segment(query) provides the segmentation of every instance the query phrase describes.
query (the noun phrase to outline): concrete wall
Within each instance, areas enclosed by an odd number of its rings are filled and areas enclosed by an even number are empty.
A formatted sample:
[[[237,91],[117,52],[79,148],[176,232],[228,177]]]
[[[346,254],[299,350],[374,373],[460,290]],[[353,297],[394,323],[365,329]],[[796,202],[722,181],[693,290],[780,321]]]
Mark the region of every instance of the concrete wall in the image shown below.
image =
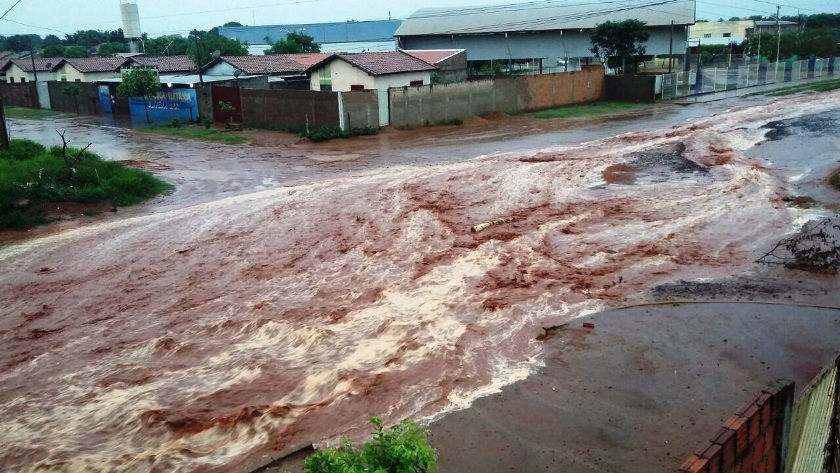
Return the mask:
[[[52,110],[70,113],[77,113],[76,105],[72,96],[64,94],[63,90],[65,86],[72,84],[79,86],[80,92],[76,99],[78,102],[78,113],[85,115],[96,115],[100,113],[98,88],[97,84],[84,82],[77,83],[62,81],[50,81],[47,82]]]
[[[196,93],[199,111],[199,115],[202,119],[206,118],[213,122],[214,122],[214,113],[212,89],[212,85],[206,83],[203,85],[196,85]]]
[[[251,128],[282,130],[293,128],[299,129],[305,126],[308,120],[310,128],[325,127],[339,127],[339,119],[337,93],[331,92],[276,90],[241,89],[242,120],[244,126]]]
[[[572,57],[591,57],[591,43],[588,31],[572,30],[553,30],[544,32],[522,33],[500,33],[489,35],[457,35],[400,37],[400,45],[401,49],[466,49],[469,61],[486,60],[521,59],[543,58],[550,61],[559,58]],[[646,44],[646,54],[667,54],[669,50],[670,26],[649,27],[651,35]],[[673,49],[675,53],[684,52],[686,47],[687,26],[675,26]]]
[[[678,473],[709,473],[713,472],[728,473],[775,473],[781,470],[781,462],[784,457],[783,449],[786,445],[789,426],[789,418],[794,397],[794,385],[791,381],[780,380],[767,387],[755,400],[741,407],[735,414],[727,420],[711,441],[703,443],[678,469]]]
[[[607,100],[623,102],[648,103],[653,103],[655,100],[656,76],[652,75],[624,75],[620,76],[605,76],[605,95]]]
[[[35,108],[39,108],[39,104],[36,92],[36,84],[32,82],[21,84],[10,84],[4,83],[0,84],[0,97],[5,105]]]
[[[436,80],[440,83],[462,82],[468,80],[468,63],[466,50],[442,61],[436,64],[439,70],[432,73],[433,76],[436,76]]]
[[[401,87],[408,86],[413,82],[422,82],[423,85],[427,85],[431,83],[431,71],[424,71],[420,72],[412,72],[379,76],[375,77],[375,89],[380,90],[386,90],[395,87]]]
[[[348,128],[379,127],[378,95],[376,91],[358,91],[354,92],[342,92],[343,109],[345,121]]]
[[[604,98],[604,69],[599,66],[592,66],[576,72],[498,78],[478,81],[429,86],[396,88],[390,90],[390,117],[392,127],[410,127],[440,123],[451,120],[496,111],[511,113],[544,109]]]

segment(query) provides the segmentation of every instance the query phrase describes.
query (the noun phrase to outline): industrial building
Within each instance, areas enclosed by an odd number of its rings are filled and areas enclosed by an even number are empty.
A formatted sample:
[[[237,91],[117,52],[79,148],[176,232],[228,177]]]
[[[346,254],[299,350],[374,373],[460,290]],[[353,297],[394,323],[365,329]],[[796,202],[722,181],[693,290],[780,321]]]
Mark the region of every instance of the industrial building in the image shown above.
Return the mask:
[[[734,21],[698,22],[690,28],[689,38],[692,44],[717,45],[739,44],[747,38],[757,34],[776,34],[779,29],[783,33],[798,31],[799,26],[796,22],[768,20],[732,20]]]
[[[671,49],[676,55],[685,52],[690,24],[695,24],[696,0],[627,0],[622,2],[587,2],[553,1],[478,7],[448,8],[426,8],[419,10],[406,19],[396,32],[398,48],[409,50],[438,49],[466,49],[469,62],[482,61],[501,61],[511,63],[526,61],[539,64],[544,73],[579,69],[579,63],[589,63],[595,60],[588,31],[603,22],[636,19],[646,22],[651,34],[646,44],[647,54],[668,54]]]
[[[351,21],[332,23],[299,24],[279,25],[219,27],[219,35],[249,43],[248,52],[253,55],[260,55],[274,43],[285,39],[288,34],[293,32],[305,34],[312,37],[320,47],[322,52],[353,52],[376,51],[395,51],[394,35],[402,20],[378,20],[376,21]]]

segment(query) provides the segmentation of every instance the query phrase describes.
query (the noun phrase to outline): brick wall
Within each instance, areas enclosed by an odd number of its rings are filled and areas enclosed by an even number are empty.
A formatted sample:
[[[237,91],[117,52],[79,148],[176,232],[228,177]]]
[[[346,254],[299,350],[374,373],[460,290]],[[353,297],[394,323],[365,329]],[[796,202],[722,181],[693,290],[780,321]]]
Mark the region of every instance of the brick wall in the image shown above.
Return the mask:
[[[0,83],[0,97],[5,105],[35,108],[39,108],[36,90],[36,86],[34,82],[15,84],[4,83]]]
[[[605,95],[608,100],[624,102],[651,103],[655,102],[655,90],[656,76],[650,75],[622,75],[620,76],[607,76],[605,83]]]
[[[80,92],[76,99],[78,102],[78,113],[86,115],[97,115],[100,111],[98,88],[97,84],[84,82],[77,83],[73,82],[53,81],[47,81],[50,98],[51,110],[69,113],[77,113],[76,103],[73,96],[64,94],[64,87],[71,84],[79,86]]]
[[[310,128],[325,127],[339,127],[339,119],[337,93],[330,92],[278,90],[241,89],[242,122],[246,127],[253,128],[277,130],[285,130],[291,128],[302,128],[308,123]]]
[[[786,380],[779,380],[769,386],[753,401],[743,406],[731,417],[727,420],[711,441],[704,442],[690,458],[676,471],[680,473],[774,473],[782,471],[784,455],[783,448],[789,427],[790,414],[794,393],[794,383]]]

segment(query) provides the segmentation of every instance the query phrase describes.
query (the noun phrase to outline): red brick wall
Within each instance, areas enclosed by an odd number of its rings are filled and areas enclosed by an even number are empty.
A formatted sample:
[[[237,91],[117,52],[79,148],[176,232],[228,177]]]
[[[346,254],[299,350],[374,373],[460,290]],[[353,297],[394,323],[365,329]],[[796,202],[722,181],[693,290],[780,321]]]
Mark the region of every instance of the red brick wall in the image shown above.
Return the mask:
[[[775,473],[781,471],[782,449],[783,439],[794,394],[794,383],[781,379],[763,390],[760,396],[737,411],[735,415],[729,418],[711,441],[703,443],[691,457],[676,471],[682,473]]]

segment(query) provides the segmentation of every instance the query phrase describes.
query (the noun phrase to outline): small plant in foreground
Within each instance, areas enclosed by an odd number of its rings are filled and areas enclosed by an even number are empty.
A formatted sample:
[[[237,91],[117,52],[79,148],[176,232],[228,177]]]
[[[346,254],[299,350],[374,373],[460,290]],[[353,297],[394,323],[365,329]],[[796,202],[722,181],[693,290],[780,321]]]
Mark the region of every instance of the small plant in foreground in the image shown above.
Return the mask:
[[[422,473],[435,471],[437,466],[437,453],[427,442],[427,432],[422,430],[412,422],[406,421],[386,431],[383,428],[381,419],[374,417],[370,420],[375,427],[372,441],[367,442],[362,448],[355,448],[347,441],[341,448],[319,451],[305,460],[304,468],[307,473]]]

